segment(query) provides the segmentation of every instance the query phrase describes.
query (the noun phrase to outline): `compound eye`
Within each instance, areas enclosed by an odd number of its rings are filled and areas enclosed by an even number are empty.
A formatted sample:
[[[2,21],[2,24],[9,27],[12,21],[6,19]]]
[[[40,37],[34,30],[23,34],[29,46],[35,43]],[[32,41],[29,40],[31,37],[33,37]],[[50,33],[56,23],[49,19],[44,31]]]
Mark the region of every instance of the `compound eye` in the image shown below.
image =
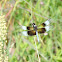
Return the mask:
[[[31,24],[34,25],[35,25],[35,23]]]

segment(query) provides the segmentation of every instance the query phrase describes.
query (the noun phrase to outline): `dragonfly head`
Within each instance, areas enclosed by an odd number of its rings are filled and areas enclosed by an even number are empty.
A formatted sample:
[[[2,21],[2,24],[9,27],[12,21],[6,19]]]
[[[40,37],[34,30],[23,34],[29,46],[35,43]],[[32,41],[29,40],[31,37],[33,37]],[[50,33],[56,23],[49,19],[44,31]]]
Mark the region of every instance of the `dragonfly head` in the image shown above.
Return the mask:
[[[32,23],[33,27],[35,24],[36,23]]]
[[[34,23],[32,23],[33,27],[36,27],[36,24]]]
[[[35,23],[31,24],[33,25],[34,30],[37,30],[37,27]]]

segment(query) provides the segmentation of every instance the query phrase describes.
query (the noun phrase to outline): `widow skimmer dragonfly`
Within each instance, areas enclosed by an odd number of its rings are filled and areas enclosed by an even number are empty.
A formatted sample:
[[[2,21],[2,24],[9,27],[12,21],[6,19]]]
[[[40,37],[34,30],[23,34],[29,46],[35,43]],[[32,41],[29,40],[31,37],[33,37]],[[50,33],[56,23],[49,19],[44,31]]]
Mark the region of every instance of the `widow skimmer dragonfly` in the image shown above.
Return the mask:
[[[24,30],[28,30],[27,31],[23,31],[22,34],[25,36],[29,36],[27,35],[31,36],[36,35],[37,37],[38,43],[39,41],[38,33],[41,34],[49,31],[49,25],[50,23],[48,19],[47,21],[46,21],[40,25],[38,27],[35,23],[31,24],[34,26],[32,27],[26,26],[28,27],[24,26],[22,26],[20,27]]]

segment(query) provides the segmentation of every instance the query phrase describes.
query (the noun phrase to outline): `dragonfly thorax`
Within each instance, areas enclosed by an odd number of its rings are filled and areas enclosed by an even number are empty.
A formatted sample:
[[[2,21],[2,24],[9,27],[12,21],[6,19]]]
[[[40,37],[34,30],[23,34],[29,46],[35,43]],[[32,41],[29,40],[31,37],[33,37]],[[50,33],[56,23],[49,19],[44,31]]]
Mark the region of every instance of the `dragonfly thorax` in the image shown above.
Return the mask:
[[[36,27],[35,23],[32,24],[35,31],[37,31],[37,25]]]

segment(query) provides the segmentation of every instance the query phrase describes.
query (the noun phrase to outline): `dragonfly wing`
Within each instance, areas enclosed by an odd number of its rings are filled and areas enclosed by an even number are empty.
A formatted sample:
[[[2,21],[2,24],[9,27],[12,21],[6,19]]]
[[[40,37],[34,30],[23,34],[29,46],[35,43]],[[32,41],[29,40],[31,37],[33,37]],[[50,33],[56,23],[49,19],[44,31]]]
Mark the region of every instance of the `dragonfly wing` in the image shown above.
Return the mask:
[[[38,28],[42,28],[49,25],[50,23],[48,19],[47,21],[46,21],[38,26]]]
[[[27,30],[34,30],[34,28],[32,27],[27,26]]]
[[[44,28],[40,28],[36,31],[38,31],[38,33],[45,33],[46,31],[46,29]]]
[[[36,31],[34,30],[30,30],[32,31],[27,31],[28,35],[32,36],[35,35],[36,35]]]
[[[28,31],[24,31],[21,33],[25,36],[29,36],[27,35],[31,36],[36,35],[36,31],[35,30],[32,30]]]
[[[48,32],[50,27],[49,26],[45,26],[45,28],[41,28],[37,29],[38,33],[43,33]]]
[[[28,27],[24,26],[22,26],[20,27],[24,30],[33,30],[33,27],[26,26]]]

